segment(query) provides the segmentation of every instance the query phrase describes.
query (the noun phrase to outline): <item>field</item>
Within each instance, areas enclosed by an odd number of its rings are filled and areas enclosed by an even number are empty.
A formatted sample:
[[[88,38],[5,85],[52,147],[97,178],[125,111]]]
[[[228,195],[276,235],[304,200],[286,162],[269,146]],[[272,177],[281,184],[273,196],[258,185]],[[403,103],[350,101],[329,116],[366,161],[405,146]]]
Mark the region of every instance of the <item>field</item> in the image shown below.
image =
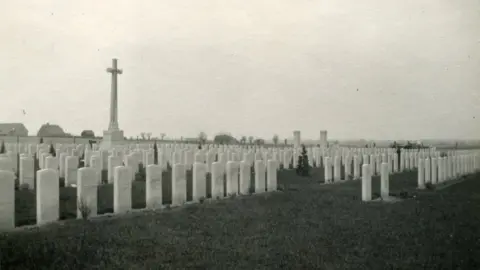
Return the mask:
[[[293,171],[279,171],[279,192],[260,195],[250,195],[168,209],[158,212],[133,213],[123,217],[102,218],[89,221],[72,220],[38,229],[4,235],[0,240],[2,269],[183,269],[187,268],[208,269],[449,269],[480,269],[480,254],[478,239],[480,232],[480,187],[478,174],[470,176],[462,182],[441,190],[416,191],[416,172],[408,172],[391,176],[390,188],[392,195],[400,196],[405,200],[397,203],[361,203],[360,181],[329,185],[320,185],[323,176],[321,170],[314,168],[312,178],[297,177]],[[144,189],[140,181],[135,183],[134,208],[144,207]],[[379,193],[379,178],[373,177],[373,193]],[[62,206],[62,213],[70,213],[76,208],[69,204]],[[63,190],[64,202],[75,201],[66,199],[74,193]],[[27,214],[19,220],[25,223],[31,223],[31,215]],[[112,206],[107,205],[100,207],[105,210]]]

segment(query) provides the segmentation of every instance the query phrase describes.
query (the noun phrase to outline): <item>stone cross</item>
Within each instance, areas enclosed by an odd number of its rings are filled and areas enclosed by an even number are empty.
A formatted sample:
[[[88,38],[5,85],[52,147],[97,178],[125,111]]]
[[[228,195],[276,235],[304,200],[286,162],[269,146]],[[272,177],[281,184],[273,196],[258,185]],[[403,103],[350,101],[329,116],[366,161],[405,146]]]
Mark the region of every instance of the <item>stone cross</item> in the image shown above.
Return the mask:
[[[117,130],[119,129],[118,122],[118,109],[117,88],[117,74],[123,74],[122,70],[117,68],[117,59],[113,59],[112,62],[112,66],[111,68],[107,68],[107,72],[112,74],[111,91],[110,117],[109,130]]]

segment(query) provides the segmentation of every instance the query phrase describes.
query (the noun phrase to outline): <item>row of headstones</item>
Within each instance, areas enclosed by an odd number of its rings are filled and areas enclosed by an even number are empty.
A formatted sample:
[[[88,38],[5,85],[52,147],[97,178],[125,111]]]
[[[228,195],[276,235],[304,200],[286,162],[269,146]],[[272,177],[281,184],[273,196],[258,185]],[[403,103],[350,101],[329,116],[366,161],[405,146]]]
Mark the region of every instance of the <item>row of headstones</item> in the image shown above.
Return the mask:
[[[244,161],[240,162],[228,161],[225,166],[219,162],[214,162],[212,166],[210,192],[212,199],[222,198],[225,187],[228,196],[249,194],[253,188],[255,193],[263,193],[277,190],[277,161],[269,160],[266,164],[262,161],[255,161],[254,187],[250,188],[251,180],[251,165]],[[147,165],[146,170],[146,209],[157,209],[162,207],[162,181],[171,181],[172,206],[178,206],[183,204],[187,201],[186,166],[182,164],[173,164],[171,179],[162,179],[162,167],[158,165]],[[36,216],[38,225],[59,221],[59,198],[60,194],[58,170],[48,168],[37,171],[36,198]],[[77,217],[82,218],[85,213],[89,213],[89,217],[97,216],[97,196],[98,182],[96,172],[93,168],[85,167],[77,170]],[[15,227],[15,206],[14,175],[12,171],[0,170],[0,229],[11,229]],[[132,210],[132,193],[131,168],[124,166],[116,166],[114,170],[113,183],[113,205],[115,214],[122,214]],[[197,202],[207,197],[207,186],[206,181],[207,171],[206,164],[197,162],[193,166],[192,192],[193,202]],[[224,187],[224,174],[226,174],[226,181]]]
[[[426,189],[426,183],[437,184],[457,179],[462,176],[464,176],[480,172],[480,155],[477,153],[473,153],[466,155],[453,156],[434,158],[418,159],[418,189]],[[372,201],[372,164],[362,164],[362,201]],[[380,195],[382,199],[387,199],[389,196],[389,174],[388,163],[381,163],[381,177],[380,181],[381,185]]]
[[[452,156],[425,158],[421,157],[418,161],[418,188],[423,189],[427,183],[435,184],[456,179],[461,176],[476,172],[480,167],[480,155],[476,153],[473,154]]]
[[[91,167],[96,170],[97,178],[101,183],[101,172],[105,167],[108,171],[108,182],[113,183],[113,168],[117,166],[124,165],[132,168],[133,173],[132,180],[134,180],[134,173],[138,172],[138,165],[141,163],[148,165],[153,164],[153,151],[147,150],[133,151],[122,158],[121,156],[107,156],[108,152],[97,152],[90,156],[90,159],[85,158],[85,165]],[[76,184],[76,179],[79,162],[79,156],[69,156],[66,152],[60,153],[60,157],[53,157],[48,153],[40,152],[39,161],[40,169],[59,169],[60,177],[64,177],[67,185]],[[183,163],[191,170],[193,162],[202,162],[207,164],[207,171],[210,172],[211,165],[215,160],[216,152],[210,151],[206,154],[201,151],[197,152],[193,158],[192,151],[177,151],[169,153],[171,154],[159,152],[159,163],[165,171],[167,164]],[[284,158],[279,158],[274,151],[272,155],[267,152],[257,152],[247,151],[243,152],[243,159],[253,164],[254,160],[265,160],[269,159],[278,160],[281,165],[285,168],[289,168],[291,163],[295,168],[298,160],[292,151],[286,150],[279,153]],[[21,185],[26,185],[33,189],[33,177],[34,172],[33,159],[28,155],[21,154],[20,159],[20,170],[19,177]],[[348,163],[354,162],[354,178],[360,178],[360,173],[359,166],[362,162],[362,155],[358,156],[357,162],[348,155],[344,156],[334,156],[340,159],[340,163],[344,165]],[[397,157],[396,153],[392,154],[384,152],[381,157],[384,162],[388,160],[389,168],[389,172],[398,172]],[[409,169],[418,155],[411,151],[410,155],[402,155],[403,157],[400,170]],[[225,164],[228,161],[239,161],[235,152],[227,152],[223,153],[218,151],[218,161]],[[377,161],[377,166],[373,166],[375,174],[379,167],[380,155],[363,155],[364,164],[368,159]],[[0,158],[0,169],[15,168],[15,166],[4,159]],[[318,167],[326,165],[325,157],[316,155],[314,161]],[[339,164],[333,163],[334,180],[338,177]],[[350,175],[350,166],[346,166],[346,175]],[[107,166],[104,165],[106,156]]]

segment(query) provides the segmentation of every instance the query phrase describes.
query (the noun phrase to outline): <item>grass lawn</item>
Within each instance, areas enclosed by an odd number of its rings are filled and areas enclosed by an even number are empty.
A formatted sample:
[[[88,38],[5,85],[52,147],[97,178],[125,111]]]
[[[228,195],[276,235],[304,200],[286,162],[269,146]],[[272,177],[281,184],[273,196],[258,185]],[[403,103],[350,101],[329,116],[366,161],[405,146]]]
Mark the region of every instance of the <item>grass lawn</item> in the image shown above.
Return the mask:
[[[183,269],[187,268],[204,269],[427,269],[480,269],[480,174],[470,176],[465,181],[441,190],[416,191],[416,172],[408,172],[391,176],[390,188],[392,193],[409,193],[404,201],[396,203],[361,203],[361,181],[350,181],[342,184],[320,185],[323,173],[320,169],[313,169],[313,178],[303,178],[296,176],[294,171],[282,171],[278,173],[280,191],[261,195],[251,195],[164,210],[160,212],[133,213],[120,218],[115,217],[89,221],[73,220],[29,231],[6,234],[0,237],[1,269]],[[144,189],[140,181],[134,184],[135,196],[133,202],[135,208],[144,208]],[[76,201],[65,199],[61,213],[69,213],[76,208],[69,203]],[[379,177],[374,177],[372,185],[374,194],[379,192]],[[24,216],[18,219],[28,225],[32,215],[24,211]],[[75,192],[65,187],[61,196],[74,196]],[[106,211],[113,206],[106,201],[101,211]],[[105,186],[105,194],[112,187]]]

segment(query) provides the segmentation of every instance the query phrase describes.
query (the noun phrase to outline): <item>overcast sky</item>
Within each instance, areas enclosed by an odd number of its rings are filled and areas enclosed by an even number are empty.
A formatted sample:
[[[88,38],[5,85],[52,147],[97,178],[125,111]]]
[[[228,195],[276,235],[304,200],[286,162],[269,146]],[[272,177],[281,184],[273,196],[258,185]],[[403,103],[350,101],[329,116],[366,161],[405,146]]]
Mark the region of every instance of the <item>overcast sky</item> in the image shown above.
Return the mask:
[[[119,78],[119,124],[127,136],[136,136],[141,132],[166,133],[168,137],[195,137],[202,130],[211,137],[218,132],[229,132],[235,136],[246,135],[271,139],[274,133],[282,138],[292,137],[292,130],[301,130],[303,138],[318,139],[320,130],[326,129],[331,139],[366,138],[375,139],[480,138],[480,2],[476,0],[316,0],[171,0],[133,1],[111,0],[53,1],[43,0],[33,1],[3,0],[0,12],[0,87],[1,93],[0,122],[23,122],[33,135],[43,123],[59,124],[67,132],[78,134],[86,128],[100,135],[109,125],[110,76],[105,70],[116,57],[124,73]]]

